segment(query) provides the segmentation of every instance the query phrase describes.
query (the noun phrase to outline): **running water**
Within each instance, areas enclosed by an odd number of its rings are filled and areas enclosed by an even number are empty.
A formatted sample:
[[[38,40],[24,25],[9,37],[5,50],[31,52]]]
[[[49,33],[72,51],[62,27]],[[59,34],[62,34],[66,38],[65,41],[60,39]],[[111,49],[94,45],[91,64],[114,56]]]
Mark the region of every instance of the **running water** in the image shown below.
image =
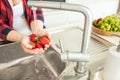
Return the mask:
[[[39,80],[43,79],[44,75],[40,74],[42,72],[43,73],[44,71],[45,75],[47,73],[46,70],[44,62],[42,59],[43,54],[39,54],[41,55],[35,55],[35,60],[34,64],[35,68],[35,71],[38,76],[38,78]],[[42,67],[40,70],[37,65],[38,64],[40,64]],[[46,80],[48,80],[47,78]],[[40,63],[41,62],[43,63]],[[45,74],[45,72],[46,72],[46,73]]]
[[[37,75],[38,75],[38,79],[40,80],[44,79],[45,80],[54,80],[54,77],[49,75],[52,74],[48,68],[46,66],[42,58],[44,56],[43,52],[42,54],[39,54],[35,55],[35,59],[34,66],[36,68],[34,68]],[[37,17],[36,12],[37,8],[36,7],[32,7],[34,18],[35,21],[36,19],[36,15]],[[35,22],[34,25],[36,32],[37,34],[38,31],[36,27],[37,27]],[[42,69],[39,69],[37,65],[40,64],[42,67]],[[42,72],[44,74],[39,74]],[[43,63],[40,63],[41,62]],[[46,76],[46,74],[47,74],[47,75]]]
[[[38,68],[37,69],[37,65],[40,59],[41,59],[41,55],[43,54],[39,54],[35,55],[35,63],[34,63],[36,75],[37,74],[40,72]],[[35,21],[36,19],[36,10],[37,8],[36,7],[32,7],[34,18]],[[37,33],[37,28],[35,27],[37,27],[35,22],[34,25],[36,33]],[[44,68],[43,69],[44,71]],[[40,80],[40,77],[39,78]]]

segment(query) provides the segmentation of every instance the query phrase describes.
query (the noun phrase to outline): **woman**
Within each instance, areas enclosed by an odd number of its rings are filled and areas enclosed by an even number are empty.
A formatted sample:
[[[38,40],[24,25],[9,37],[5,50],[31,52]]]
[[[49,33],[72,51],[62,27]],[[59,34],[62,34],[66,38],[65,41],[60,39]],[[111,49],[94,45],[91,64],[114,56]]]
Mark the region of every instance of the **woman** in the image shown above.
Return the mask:
[[[50,45],[46,45],[44,49],[40,48],[42,49],[35,48],[37,49],[32,49],[32,45],[28,44],[30,43],[29,36],[26,36],[31,33],[31,34],[33,33],[38,35],[41,36],[45,35],[48,36],[49,39],[50,37],[48,33],[48,32],[43,29],[44,22],[43,13],[41,8],[37,8],[36,13],[36,19],[34,20],[33,12],[30,7],[27,6],[27,1],[29,0],[0,0],[0,38],[4,40],[12,41],[21,42],[22,47],[25,52],[35,54],[39,54],[44,52],[44,50],[46,50],[49,46]]]

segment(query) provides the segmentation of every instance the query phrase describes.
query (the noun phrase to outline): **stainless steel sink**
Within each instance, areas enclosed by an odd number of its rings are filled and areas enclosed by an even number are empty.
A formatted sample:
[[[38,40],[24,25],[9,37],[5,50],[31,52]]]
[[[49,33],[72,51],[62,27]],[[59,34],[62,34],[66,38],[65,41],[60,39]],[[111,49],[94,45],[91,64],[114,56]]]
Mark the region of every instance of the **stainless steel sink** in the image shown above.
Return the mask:
[[[74,63],[76,62],[65,62],[61,61],[60,55],[60,51],[59,40],[61,39],[63,42],[63,44],[65,51],[76,52],[80,52],[82,40],[82,36],[83,32],[81,28],[77,26],[70,26],[66,27],[62,26],[64,27],[61,27],[51,28],[47,30],[52,34],[52,44],[49,48],[49,49],[45,51],[44,55],[40,56],[39,61],[38,60],[36,67],[35,64],[36,60],[36,56],[24,53],[19,43],[11,43],[3,45],[0,45],[0,80],[70,80],[68,79],[77,80],[86,80],[79,77],[79,79],[76,79],[74,68],[76,64]],[[98,38],[96,39],[92,37],[91,37],[90,41],[90,45],[88,50],[88,54],[92,55],[91,56],[89,61],[87,65],[89,70],[93,71],[97,70],[101,66],[103,69],[104,62],[107,55],[108,51],[107,51],[109,47],[98,41]],[[36,73],[35,69],[37,68],[39,71],[40,72]],[[65,76],[69,76],[70,74],[70,77],[69,78]],[[75,77],[71,77],[71,75],[73,76]]]
[[[12,43],[12,44],[1,46],[0,49],[1,54],[0,55],[1,58],[0,59],[1,63],[0,61],[0,80],[55,80],[60,77],[62,77],[62,73],[63,74],[65,70],[67,65],[66,64],[66,63],[61,61],[59,54],[51,47],[49,47],[49,49],[45,51],[44,55],[40,56],[40,59],[39,57],[36,67],[35,64],[36,60],[36,56],[32,55],[29,55],[23,52],[22,49],[21,47],[20,49],[20,44],[18,43]],[[37,68],[40,71],[36,73],[35,69]]]
[[[98,76],[99,80],[103,80],[102,75],[103,70],[104,66],[105,60],[108,54],[108,51],[109,47],[113,46],[113,44],[106,42],[108,41],[103,41],[102,43],[102,39],[98,37],[93,34],[92,33],[89,46],[88,50],[86,54],[90,54],[90,58],[88,63],[87,64],[87,68],[89,72],[89,69],[91,73],[92,72],[92,74],[90,73],[91,74],[87,74],[83,75],[86,77],[86,75],[88,76],[88,77],[83,79],[82,78],[84,77],[75,76],[75,74],[74,67],[76,66],[75,62],[73,62],[71,63],[72,67],[63,78],[62,80],[88,80],[86,79],[89,77],[91,77],[93,78],[89,80],[94,80],[93,77],[97,77],[94,75],[98,73],[96,72],[100,73],[100,76]],[[78,52],[78,54],[81,50],[80,51],[82,42],[83,35],[82,37],[83,31],[84,30],[80,27],[78,26],[64,27],[65,26],[61,27],[55,29],[53,29],[57,32],[53,34],[52,37],[54,48],[56,48],[56,50],[60,53],[61,50],[60,49],[59,39],[60,40],[62,41],[63,45],[65,51],[74,52]]]

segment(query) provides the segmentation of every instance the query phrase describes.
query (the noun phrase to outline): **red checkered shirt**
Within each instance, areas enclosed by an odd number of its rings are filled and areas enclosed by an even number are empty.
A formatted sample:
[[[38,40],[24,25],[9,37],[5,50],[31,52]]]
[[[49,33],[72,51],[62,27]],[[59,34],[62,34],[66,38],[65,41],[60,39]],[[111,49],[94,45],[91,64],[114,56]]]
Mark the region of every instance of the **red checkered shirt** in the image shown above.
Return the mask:
[[[8,0],[0,0],[0,38],[3,38],[1,39],[6,40],[7,35],[12,29],[13,31],[13,13],[12,8],[9,3]],[[29,0],[22,0],[24,9],[24,15],[27,23],[30,27],[31,20],[32,22],[34,20],[33,13],[33,12],[29,6],[28,8],[27,1]],[[43,11],[42,13],[42,8],[37,8],[36,15],[37,15],[37,19],[38,19],[44,22]]]

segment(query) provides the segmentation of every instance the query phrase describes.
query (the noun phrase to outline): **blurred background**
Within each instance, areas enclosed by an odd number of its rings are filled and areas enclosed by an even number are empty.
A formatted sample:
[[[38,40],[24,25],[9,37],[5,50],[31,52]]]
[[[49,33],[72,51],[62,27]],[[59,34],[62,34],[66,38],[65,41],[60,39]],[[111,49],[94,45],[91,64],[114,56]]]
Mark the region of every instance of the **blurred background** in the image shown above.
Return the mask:
[[[108,15],[110,15],[116,13],[117,13],[118,6],[119,4],[119,0],[42,0],[45,1],[50,1],[63,2],[75,4],[78,4],[83,5],[87,7],[91,10],[93,19],[98,19],[96,18],[104,17]],[[83,22],[84,17],[83,16],[81,13],[67,11],[53,10],[47,9],[43,9],[45,17],[45,23],[46,27],[53,27],[62,25],[67,24],[71,24],[78,23],[82,24]]]

